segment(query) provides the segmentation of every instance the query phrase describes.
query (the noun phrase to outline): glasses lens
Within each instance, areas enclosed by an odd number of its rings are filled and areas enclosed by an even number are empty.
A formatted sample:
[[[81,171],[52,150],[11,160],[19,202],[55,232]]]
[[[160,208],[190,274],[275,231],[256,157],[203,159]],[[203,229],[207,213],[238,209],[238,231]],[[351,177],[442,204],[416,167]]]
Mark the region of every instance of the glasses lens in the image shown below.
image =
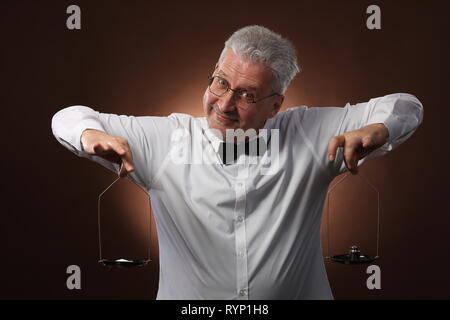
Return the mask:
[[[210,89],[213,94],[220,96],[226,92],[228,88],[228,82],[225,80],[221,78],[217,77],[213,77],[212,81],[210,85]]]
[[[221,96],[227,92],[229,88],[229,83],[225,79],[215,76],[211,78],[209,88],[212,93],[218,96]],[[252,104],[254,100],[254,96],[246,91],[242,90],[243,91],[232,92],[237,106],[243,109],[249,108]]]
[[[241,101],[246,103],[247,104],[252,104],[255,99],[255,98],[253,94],[246,91],[241,91],[239,95],[239,97]]]

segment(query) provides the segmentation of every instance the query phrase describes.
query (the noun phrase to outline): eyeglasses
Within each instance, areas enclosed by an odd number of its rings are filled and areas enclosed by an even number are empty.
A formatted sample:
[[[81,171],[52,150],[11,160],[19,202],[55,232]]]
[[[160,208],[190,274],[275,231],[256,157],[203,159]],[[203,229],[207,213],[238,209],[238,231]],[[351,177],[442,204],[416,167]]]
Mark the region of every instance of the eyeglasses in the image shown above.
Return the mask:
[[[227,80],[218,76],[208,76],[209,84],[209,91],[213,94],[219,97],[223,96],[223,95],[229,91],[233,91],[233,97],[236,101],[236,105],[242,109],[247,109],[251,107],[258,102],[262,100],[276,95],[281,96],[281,94],[273,93],[265,97],[258,99],[254,96],[254,94],[245,90],[241,89],[231,89],[231,88]]]

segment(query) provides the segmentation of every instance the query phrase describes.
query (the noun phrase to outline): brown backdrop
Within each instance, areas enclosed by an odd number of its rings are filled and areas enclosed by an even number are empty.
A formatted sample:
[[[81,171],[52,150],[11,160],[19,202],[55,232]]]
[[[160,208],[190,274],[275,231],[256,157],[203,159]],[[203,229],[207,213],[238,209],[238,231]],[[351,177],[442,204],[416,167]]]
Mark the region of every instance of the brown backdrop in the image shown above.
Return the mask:
[[[63,107],[80,104],[108,113],[164,116],[177,111],[202,116],[201,99],[206,83],[227,37],[238,28],[251,24],[261,24],[286,36],[295,44],[303,71],[293,82],[287,93],[284,108],[297,105],[320,106],[341,106],[396,92],[414,93],[425,105],[425,120],[414,136],[392,153],[365,165],[361,171],[379,191],[381,219],[381,258],[377,263],[381,268],[382,290],[367,290],[365,267],[326,264],[336,299],[385,299],[450,298],[449,213],[447,157],[449,111],[445,97],[448,90],[449,1],[294,1],[290,2],[274,1],[181,2],[167,1],[2,1],[0,5],[1,61],[1,83],[3,175],[0,234],[1,252],[0,299],[151,299],[155,297],[158,280],[156,233],[152,234],[153,262],[145,268],[130,270],[109,270],[98,265],[97,196],[116,177],[98,165],[76,157],[59,145],[52,135],[50,125],[53,114]],[[370,31],[365,27],[366,7],[377,3],[382,9],[382,30]],[[66,30],[66,7],[75,3],[82,8],[82,29],[77,31]],[[82,290],[67,290],[66,285],[66,267],[73,264],[80,265],[82,272]],[[333,225],[348,234],[344,220]],[[355,192],[355,185],[347,184],[347,193]],[[368,219],[367,228],[373,231],[373,220]]]

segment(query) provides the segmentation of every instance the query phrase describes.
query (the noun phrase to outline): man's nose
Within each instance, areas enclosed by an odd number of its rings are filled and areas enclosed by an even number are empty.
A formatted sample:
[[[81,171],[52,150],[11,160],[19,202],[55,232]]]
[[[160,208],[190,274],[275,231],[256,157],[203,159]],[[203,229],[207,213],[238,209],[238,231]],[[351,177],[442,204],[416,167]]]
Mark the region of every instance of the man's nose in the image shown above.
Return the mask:
[[[219,99],[219,103],[218,103],[220,111],[224,113],[227,112],[234,111],[236,108],[236,103],[234,95],[235,94],[233,91],[229,90],[223,94]]]

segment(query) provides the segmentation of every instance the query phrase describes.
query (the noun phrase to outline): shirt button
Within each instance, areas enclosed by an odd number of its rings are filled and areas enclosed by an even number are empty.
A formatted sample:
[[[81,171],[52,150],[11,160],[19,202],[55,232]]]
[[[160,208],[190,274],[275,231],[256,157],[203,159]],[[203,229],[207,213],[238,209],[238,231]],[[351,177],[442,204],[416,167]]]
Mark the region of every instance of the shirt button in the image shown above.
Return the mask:
[[[240,290],[239,293],[240,296],[245,296],[246,294],[246,290]]]
[[[245,253],[244,251],[240,251],[239,253],[239,257],[244,257]]]
[[[238,222],[242,222],[243,221],[243,217],[242,216],[238,216],[237,220]]]
[[[237,185],[238,187],[242,187],[243,185],[243,183],[242,182],[238,182]]]

